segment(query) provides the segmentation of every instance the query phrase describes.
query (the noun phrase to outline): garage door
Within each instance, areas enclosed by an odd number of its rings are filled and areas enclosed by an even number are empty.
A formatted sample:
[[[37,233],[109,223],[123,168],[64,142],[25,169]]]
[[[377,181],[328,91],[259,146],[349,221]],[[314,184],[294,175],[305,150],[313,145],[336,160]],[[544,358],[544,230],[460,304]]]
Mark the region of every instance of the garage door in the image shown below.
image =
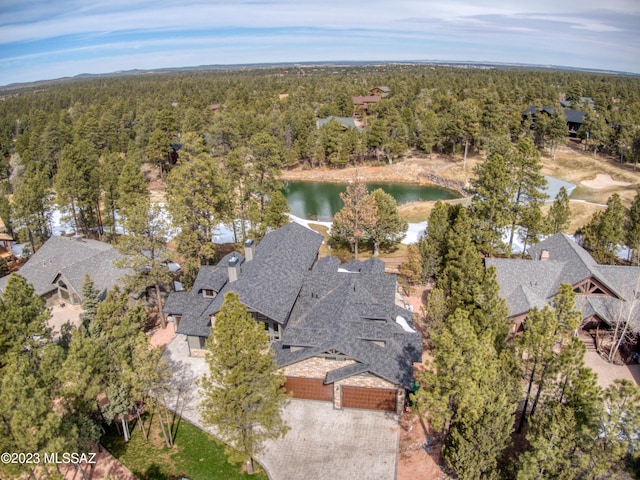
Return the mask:
[[[380,389],[360,387],[356,387],[343,385],[341,388],[342,392],[342,406],[346,408],[355,408],[392,411],[396,411],[396,397],[397,391],[394,389]]]
[[[317,400],[333,401],[333,385],[325,385],[322,379],[316,379],[293,377],[286,377],[285,388],[287,392],[292,392],[294,398]]]

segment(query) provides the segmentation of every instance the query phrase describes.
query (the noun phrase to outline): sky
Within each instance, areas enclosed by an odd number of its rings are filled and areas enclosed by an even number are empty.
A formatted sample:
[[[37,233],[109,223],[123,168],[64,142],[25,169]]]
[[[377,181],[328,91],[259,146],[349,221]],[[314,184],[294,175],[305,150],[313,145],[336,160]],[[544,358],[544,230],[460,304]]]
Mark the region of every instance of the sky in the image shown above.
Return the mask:
[[[135,69],[284,62],[345,61],[401,61],[424,60],[498,62],[577,67],[640,73],[640,0],[634,0],[462,0],[89,0],[0,0],[0,85],[57,78],[85,73],[107,73]]]

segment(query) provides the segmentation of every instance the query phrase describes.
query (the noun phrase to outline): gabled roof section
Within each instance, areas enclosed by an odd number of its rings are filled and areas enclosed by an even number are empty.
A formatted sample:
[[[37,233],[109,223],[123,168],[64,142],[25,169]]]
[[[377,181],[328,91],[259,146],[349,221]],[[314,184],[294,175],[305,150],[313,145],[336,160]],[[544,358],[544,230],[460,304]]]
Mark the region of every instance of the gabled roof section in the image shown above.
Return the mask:
[[[509,309],[509,315],[512,316],[527,312],[530,308],[544,306],[557,291],[562,279],[561,275],[565,267],[565,262],[553,261],[533,261],[521,259],[485,258],[485,266],[488,268],[492,266],[496,267],[496,275],[501,294],[507,301]]]
[[[337,372],[330,372],[327,382],[367,371],[391,382],[410,388],[413,377],[413,362],[421,360],[422,346],[420,333],[407,330],[394,320],[399,315],[405,318],[407,325],[412,326],[412,316],[410,312],[394,304],[396,284],[395,276],[384,274],[365,274],[346,272],[318,272],[314,270],[307,276],[284,333],[283,340],[274,344],[278,365],[285,366],[333,349],[356,361],[356,365]],[[385,348],[374,344],[370,340],[385,341]],[[309,347],[303,350],[291,350],[292,347]]]
[[[236,282],[227,283],[220,293],[223,294],[229,291],[233,291],[239,294],[241,302],[250,309],[260,313],[281,324],[285,324],[293,307],[305,275],[313,266],[323,239],[321,235],[299,224],[293,222],[268,234],[257,244],[254,260],[242,264],[240,277]],[[218,295],[207,312],[214,315],[220,308],[224,300],[223,295]]]
[[[193,284],[192,291],[199,293],[203,290],[213,290],[219,293],[228,280],[228,269],[225,267],[223,262],[219,262],[219,264],[214,266],[206,265],[202,265],[199,270],[198,274]]]
[[[353,103],[356,105],[361,105],[380,102],[381,98],[380,96],[372,95],[369,95],[365,96],[356,96],[352,97]]]
[[[631,266],[625,267],[609,265],[596,265],[595,269],[598,278],[616,293],[620,298],[628,299],[632,297],[634,291],[640,290],[640,267],[633,267]]]
[[[540,308],[550,303],[557,292],[561,283],[568,283],[575,286],[587,280],[603,289],[604,294],[595,295],[579,294],[576,301],[577,305],[583,312],[583,319],[596,315],[609,324],[614,324],[616,320],[615,312],[623,308],[629,308],[634,292],[640,290],[640,267],[599,265],[583,248],[566,235],[558,233],[529,248],[530,260],[485,258],[486,269],[494,265],[501,296],[506,299],[510,316],[524,314],[535,307]],[[640,308],[638,308],[631,323],[633,329],[640,332]]]
[[[219,311],[224,300],[224,293],[231,291],[238,293],[241,302],[249,309],[260,313],[280,323],[285,324],[301,287],[305,274],[313,267],[323,236],[297,223],[291,223],[268,234],[257,244],[253,260],[247,262],[241,254],[234,252],[227,255],[214,267],[202,267],[197,277],[190,295],[195,297],[202,288],[210,287],[220,293],[213,299],[195,299],[193,305],[200,309],[197,315],[189,302],[184,307],[189,309],[189,321],[185,322],[184,314],[177,333],[207,336],[210,317]],[[231,256],[239,257],[240,271],[238,281],[228,282],[228,261]],[[171,299],[177,293],[171,293],[168,300],[169,305],[173,305]],[[180,314],[176,311],[170,312],[165,305],[164,313]]]
[[[548,252],[548,260],[542,263],[558,261],[564,262],[564,267],[561,273],[561,282],[565,282],[574,285],[590,277],[594,277],[600,281],[603,285],[617,294],[620,294],[611,284],[610,286],[608,279],[602,276],[602,266],[598,264],[588,252],[579,245],[570,237],[562,233],[558,233],[549,237],[528,249],[529,256],[535,260],[541,260],[543,251]]]
[[[349,117],[329,116],[329,117],[318,119],[317,123],[317,127],[319,128],[333,120],[335,120],[340,123],[343,127],[348,128],[358,128],[353,118]]]
[[[582,124],[584,120],[585,112],[583,111],[571,109],[564,109],[565,119],[566,117],[567,122],[572,123]]]
[[[122,277],[128,273],[127,269],[116,268],[112,261],[124,257],[112,245],[95,240],[67,237],[51,236],[42,246],[24,265],[18,273],[34,286],[35,292],[39,295],[43,295],[57,288],[53,281],[61,273],[82,299],[82,285],[84,281],[85,274],[89,274],[95,286],[103,295]],[[8,276],[0,279],[0,290],[4,289]]]

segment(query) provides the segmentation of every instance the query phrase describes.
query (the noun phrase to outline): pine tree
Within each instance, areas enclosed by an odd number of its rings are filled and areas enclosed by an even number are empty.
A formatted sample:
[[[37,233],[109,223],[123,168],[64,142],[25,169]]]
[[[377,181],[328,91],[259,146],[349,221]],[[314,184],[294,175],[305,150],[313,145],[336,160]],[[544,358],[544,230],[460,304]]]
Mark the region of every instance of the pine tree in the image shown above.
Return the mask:
[[[452,210],[445,202],[437,201],[429,217],[424,237],[419,240],[418,244],[422,260],[422,280],[425,282],[430,279],[434,279],[438,278],[444,264],[444,260],[446,252],[448,235],[451,227],[450,222],[450,216],[452,216]]]
[[[252,460],[261,449],[265,440],[278,438],[286,433],[287,428],[281,417],[281,409],[286,397],[284,390],[284,375],[277,367],[264,330],[241,303],[236,293],[230,292],[225,295],[224,302],[213,323],[212,334],[207,340],[206,360],[210,372],[200,381],[203,397],[200,408],[204,423],[216,426],[220,435],[231,445],[227,451],[231,462],[240,461],[247,462],[248,470],[252,474]]]
[[[378,217],[375,202],[368,192],[365,184],[357,179],[346,187],[346,191],[340,194],[344,207],[338,212],[334,216],[331,232],[332,237],[337,240],[345,240],[351,244],[356,260],[358,257],[358,250],[359,242],[367,237],[367,232],[376,224]]]
[[[51,203],[53,196],[50,190],[51,183],[46,170],[39,168],[39,164],[31,163],[27,169],[25,176],[17,187],[13,197],[12,213],[16,229],[22,227],[26,229],[33,252],[50,236],[49,227],[52,212]]]
[[[122,167],[118,180],[118,190],[116,206],[122,219],[125,220],[129,217],[131,211],[135,209],[138,204],[146,199],[149,195],[143,174],[140,169],[140,165],[139,160],[132,155],[128,155]]]
[[[533,143],[529,138],[523,138],[518,142],[515,152],[507,157],[508,161],[508,169],[511,176],[512,188],[511,195],[513,200],[510,212],[511,218],[511,230],[509,242],[509,250],[511,250],[517,226],[522,226],[529,230],[542,231],[542,226],[538,223],[542,221],[542,216],[538,214],[544,200],[547,196],[543,191],[547,183],[541,172],[540,154]]]
[[[504,158],[499,154],[493,154],[483,163],[479,164],[474,171],[477,178],[472,180],[473,192],[471,212],[479,236],[478,241],[480,248],[490,256],[504,249],[502,238],[504,228],[509,225],[510,219],[508,214],[512,199],[510,187],[511,181]]]
[[[35,294],[34,287],[27,282],[25,278],[17,274],[13,274],[8,279],[0,300],[0,370],[10,357],[21,353],[35,351],[42,341],[50,338],[50,331],[46,324],[49,318],[49,312],[42,297]]]
[[[583,245],[591,254],[598,263],[605,264],[614,264],[618,247],[624,243],[625,239],[625,209],[618,194],[614,194],[607,200],[607,209],[603,212],[596,212],[593,216],[588,225],[583,228]]]
[[[465,308],[474,303],[474,291],[484,277],[484,269],[482,259],[476,247],[472,241],[472,225],[466,209],[461,209],[447,237],[445,261],[443,270],[437,281],[437,286],[443,290],[448,298],[449,312],[453,312],[458,308]]]
[[[623,379],[616,379],[604,393],[604,407],[601,412],[601,419],[600,423],[602,435],[598,439],[599,454],[610,462],[615,464],[627,459],[631,461],[640,449],[637,441],[640,435],[640,387],[629,380]]]
[[[552,234],[559,233],[568,227],[571,213],[570,209],[569,198],[567,191],[565,187],[561,187],[548,213],[547,222],[548,231]]]
[[[171,140],[167,133],[160,129],[156,129],[152,133],[150,137],[145,151],[147,159],[158,166],[161,178],[163,178],[164,174],[168,171],[170,162],[170,153],[172,149]]]
[[[213,158],[191,137],[191,144],[188,136],[185,140],[185,149],[177,166],[173,168],[167,178],[167,206],[172,218],[173,226],[180,228],[177,235],[178,251],[187,258],[187,265],[193,266],[187,270],[187,278],[194,278],[200,265],[213,263],[216,257],[216,253],[212,239],[219,224],[229,216],[230,204],[230,185]]]
[[[100,293],[96,287],[88,274],[86,274],[82,286],[82,297],[83,295],[82,308],[83,312],[81,313],[80,318],[85,328],[89,329],[95,318],[99,302],[100,301],[99,296]]]
[[[265,232],[277,229],[289,223],[290,219],[287,214],[290,210],[287,200],[283,193],[279,190],[272,193],[269,197],[261,230]],[[264,234],[259,237],[262,238]]]
[[[414,397],[418,411],[428,417],[431,427],[436,431],[444,433],[446,438],[443,455],[448,465],[462,478],[490,478],[502,453],[510,443],[513,426],[513,417],[519,387],[513,367],[513,361],[507,352],[501,353],[495,350],[496,337],[490,330],[477,334],[467,312],[458,308],[454,313],[444,320],[435,322],[430,337],[433,348],[434,362],[417,376],[421,387]]]
[[[418,246],[415,244],[408,245],[408,250],[405,259],[400,265],[399,270],[400,275],[406,279],[410,285],[419,285],[422,281],[422,260]]]
[[[375,204],[378,217],[376,222],[372,228],[368,231],[368,235],[372,242],[374,249],[374,256],[378,256],[379,252],[381,246],[393,246],[398,244],[406,234],[408,223],[400,217],[397,208],[397,204],[395,199],[381,189],[376,189],[370,194]]]
[[[120,175],[123,167],[123,161],[119,154],[115,153],[111,153],[104,156],[103,160],[100,166],[101,184],[103,192],[103,207],[105,211],[105,226],[109,227],[112,234],[115,234],[116,218],[116,214],[118,206],[119,188]]]
[[[75,228],[81,230],[85,236],[96,229],[101,233],[102,223],[99,207],[100,193],[100,180],[98,160],[98,156],[92,145],[87,140],[82,140],[64,147],[54,183],[57,196],[57,201],[61,209],[71,208],[71,213]]]
[[[260,222],[264,221],[264,216],[268,197],[276,191],[280,190],[282,183],[278,180],[284,159],[284,150],[276,138],[269,134],[265,133],[260,133],[251,138],[250,147],[253,155],[252,174],[255,179],[253,186],[253,193],[258,196],[260,204]]]
[[[549,122],[547,133],[550,144],[550,148],[552,157],[555,160],[557,149],[561,142],[566,141],[568,133],[567,121],[563,109],[557,107]]]
[[[640,266],[640,190],[638,190],[632,204],[627,216],[626,229],[627,234],[626,237],[626,245],[629,249],[629,260],[639,266]]]
[[[169,260],[166,248],[168,229],[168,225],[160,206],[151,203],[147,200],[138,204],[130,213],[129,217],[123,223],[126,234],[118,238],[117,249],[126,256],[114,262],[118,267],[131,269],[131,273],[124,277],[127,290],[131,292],[144,293],[149,287],[154,289],[156,305],[162,328],[166,328],[166,321],[162,312],[163,304],[161,288],[171,283],[172,277],[167,264]]]

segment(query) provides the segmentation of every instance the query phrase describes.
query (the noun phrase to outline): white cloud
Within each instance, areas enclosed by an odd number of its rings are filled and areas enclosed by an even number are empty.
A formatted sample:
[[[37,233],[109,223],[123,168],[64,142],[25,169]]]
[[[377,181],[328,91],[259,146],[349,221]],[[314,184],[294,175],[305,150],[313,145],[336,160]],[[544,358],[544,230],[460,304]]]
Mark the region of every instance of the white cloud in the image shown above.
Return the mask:
[[[566,0],[539,0],[535,2],[514,2],[502,0],[457,1],[425,0],[397,0],[393,3],[381,0],[248,0],[185,0],[66,0],[58,1],[0,0],[2,12],[0,20],[0,82],[45,71],[30,79],[62,74],[219,63],[350,59],[357,60],[399,60],[428,58],[564,64],[568,61],[582,62],[579,66],[640,71],[640,39],[634,19],[640,19],[640,2],[633,0],[583,0],[578,8]],[[574,44],[589,45],[589,51],[575,53]]]

